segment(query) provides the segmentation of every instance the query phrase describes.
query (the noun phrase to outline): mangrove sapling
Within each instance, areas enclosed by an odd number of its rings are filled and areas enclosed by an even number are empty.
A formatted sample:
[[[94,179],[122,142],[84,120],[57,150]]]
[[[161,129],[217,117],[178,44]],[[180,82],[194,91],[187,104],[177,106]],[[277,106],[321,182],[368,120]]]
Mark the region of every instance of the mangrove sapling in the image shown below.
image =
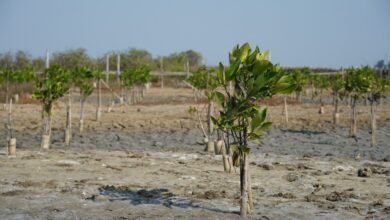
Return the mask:
[[[44,75],[41,79],[37,79],[35,85],[35,89],[33,97],[41,102],[42,106],[42,117],[44,121],[43,125],[42,140],[41,147],[44,149],[50,149],[50,143],[52,120],[52,111],[54,103],[60,98],[64,96],[69,91],[70,85],[70,74],[66,71],[57,66],[53,66],[46,69]]]
[[[345,84],[344,88],[346,95],[347,93],[350,97],[351,114],[350,121],[350,137],[356,138],[357,126],[357,120],[356,107],[358,99],[365,95],[366,93],[370,91],[370,80],[369,80],[372,76],[370,68],[367,66],[360,68],[351,68],[347,69],[345,77]]]
[[[93,73],[94,77],[98,82],[98,91],[97,102],[96,117],[96,121],[100,121],[101,117],[101,99],[101,92],[102,80],[103,76],[102,72],[98,71],[94,71]]]
[[[338,111],[339,105],[339,101],[341,97],[343,97],[344,90],[343,92],[343,90],[345,86],[345,81],[343,75],[340,73],[336,73],[338,74],[332,75],[330,77],[330,87],[332,91],[333,97],[334,110],[333,115],[333,122],[334,124],[338,124],[339,122],[339,109]]]
[[[219,86],[214,69],[206,69],[205,67],[201,67],[196,71],[187,79],[190,84],[199,91],[204,91],[207,98],[207,120],[206,118],[207,124],[207,133],[205,134],[205,138],[206,150],[210,152],[214,152],[215,145],[212,137],[214,130],[212,119],[214,112],[214,102],[215,94],[213,93]],[[201,124],[201,119],[200,122]]]
[[[371,90],[369,94],[368,95],[368,100],[370,104],[371,126],[371,132],[370,145],[371,147],[375,147],[377,145],[376,136],[377,123],[376,122],[376,106],[380,104],[380,100],[386,96],[382,95],[387,91],[389,90],[389,86],[390,82],[386,79],[381,79],[373,74],[375,74],[373,71],[372,73],[373,76],[370,81],[371,86]]]
[[[132,95],[131,94],[131,99],[134,104],[141,100],[142,99],[141,94],[144,91],[140,91],[143,89],[143,85],[147,83],[151,80],[152,76],[151,75],[150,70],[147,66],[143,65],[142,65],[135,67],[126,69],[121,75],[121,85],[129,91],[131,91]]]
[[[252,52],[250,47],[247,43],[239,47],[238,45],[233,49],[229,55],[230,66],[226,70],[221,63],[217,76],[218,80],[224,89],[225,94],[218,91],[214,91],[215,96],[218,103],[222,107],[219,118],[213,118],[214,124],[219,128],[224,130],[232,136],[231,145],[235,156],[232,158],[237,158],[237,162],[240,166],[240,191],[241,195],[240,208],[240,213],[243,218],[249,213],[253,212],[253,199],[251,193],[251,183],[248,169],[250,148],[247,143],[252,140],[258,140],[271,123],[266,120],[268,111],[257,106],[257,102],[262,99],[273,96],[274,94],[291,92],[294,88],[291,86],[290,77],[282,73],[277,65],[272,64],[268,59],[268,53],[261,53],[258,47]],[[231,93],[228,88],[228,81],[233,81],[235,86],[234,93]]]
[[[291,80],[290,82],[292,87],[293,85],[295,89],[294,89],[297,95],[301,93],[295,90],[303,91],[302,90],[303,88],[306,84],[308,77],[306,73],[299,73],[295,71],[291,72],[289,72],[283,73],[289,76]],[[286,127],[288,126],[288,108],[287,97],[288,93],[286,91],[284,95],[283,94],[284,102],[282,114],[283,116],[284,114],[284,119]],[[301,74],[304,76],[297,77],[297,74]],[[291,95],[293,91],[294,90],[292,90]]]
[[[289,74],[291,75],[291,80],[295,87],[296,100],[300,102],[301,100],[301,96],[302,92],[307,84],[309,78],[310,72],[308,68],[305,68],[300,70],[296,69],[291,70]]]
[[[94,75],[92,71],[90,69],[83,67],[84,68],[79,68],[74,71],[74,73],[75,85],[79,88],[81,97],[80,104],[80,111],[79,128],[79,132],[82,133],[84,129],[84,107],[86,99],[91,95],[93,91],[93,87],[91,83],[92,78],[93,79]]]
[[[195,121],[197,121],[202,132],[204,138],[203,143],[207,143],[208,142],[207,135],[206,131],[203,125],[201,117],[202,114],[203,113],[198,110],[199,108],[200,107],[196,107],[190,106],[188,110],[188,113],[193,117]],[[207,147],[208,147],[206,144],[206,149],[208,152]],[[211,152],[211,149],[210,150]]]
[[[325,112],[323,99],[323,95],[324,91],[328,89],[329,87],[329,83],[328,76],[324,75],[316,75],[314,79],[314,86],[316,89],[318,97],[319,95],[319,99],[320,105],[319,114],[324,114]]]

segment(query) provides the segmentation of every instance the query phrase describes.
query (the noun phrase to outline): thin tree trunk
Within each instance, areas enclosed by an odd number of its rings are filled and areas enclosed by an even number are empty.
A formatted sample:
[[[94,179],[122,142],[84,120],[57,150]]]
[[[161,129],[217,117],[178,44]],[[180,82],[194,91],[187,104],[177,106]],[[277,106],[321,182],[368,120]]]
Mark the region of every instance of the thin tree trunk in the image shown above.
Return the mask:
[[[247,157],[245,153],[243,152],[241,152],[240,159],[240,182],[241,196],[240,213],[241,217],[246,217],[247,215],[248,207],[247,209],[248,203],[248,195],[247,191],[248,187],[247,169],[248,169]]]
[[[44,126],[43,131],[41,144],[41,148],[45,149],[49,149],[50,148],[51,130],[52,120],[51,113],[51,109],[48,114],[44,117]]]
[[[375,101],[371,101],[371,140],[370,145],[371,147],[375,147],[377,145],[376,138],[376,116],[374,102]]]
[[[96,121],[100,121],[101,115],[101,79],[97,79],[99,80],[98,83],[98,104],[96,114]]]
[[[146,89],[146,85],[142,85],[141,88],[141,99],[143,100],[145,93]]]
[[[321,89],[320,96],[320,105],[319,114],[324,114],[325,113],[324,108],[324,106],[322,94],[322,90]]]
[[[334,107],[335,107],[334,111],[333,122],[334,124],[338,124],[339,120],[338,106],[339,102],[337,92],[334,98],[335,99],[334,102]]]
[[[352,107],[351,112],[351,121],[350,136],[352,137],[356,137],[356,99],[357,98],[353,97],[351,102],[352,106],[350,107]]]
[[[79,128],[79,132],[82,133],[83,133],[84,125],[84,111],[85,97],[82,97],[80,109],[80,115]]]
[[[211,119],[213,115],[213,111],[214,107],[213,106],[213,102],[209,100],[208,105],[207,119],[208,127],[208,133],[209,139],[211,138],[213,131],[213,124],[212,119]]]
[[[332,98],[332,105],[334,106],[336,101],[337,95],[336,97],[336,93],[333,93]]]
[[[68,101],[66,111],[66,120],[65,137],[65,142],[67,146],[69,146],[71,139],[72,135],[71,128],[71,88],[68,95]]]

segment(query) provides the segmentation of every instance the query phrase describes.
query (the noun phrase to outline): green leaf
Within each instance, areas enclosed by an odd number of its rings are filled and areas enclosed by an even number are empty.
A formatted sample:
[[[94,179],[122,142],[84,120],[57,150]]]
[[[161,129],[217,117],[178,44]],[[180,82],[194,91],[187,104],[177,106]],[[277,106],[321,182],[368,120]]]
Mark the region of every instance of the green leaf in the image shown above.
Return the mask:
[[[246,60],[251,50],[250,45],[248,43],[244,43],[246,44],[243,44],[239,51],[240,51],[239,56],[240,61],[243,62]]]

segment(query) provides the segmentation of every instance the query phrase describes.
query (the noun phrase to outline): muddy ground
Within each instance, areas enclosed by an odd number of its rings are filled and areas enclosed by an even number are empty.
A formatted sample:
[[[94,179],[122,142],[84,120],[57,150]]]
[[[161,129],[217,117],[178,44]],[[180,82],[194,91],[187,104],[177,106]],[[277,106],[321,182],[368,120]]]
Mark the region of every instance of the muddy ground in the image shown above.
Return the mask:
[[[155,89],[148,90],[142,103],[130,106],[115,106],[112,113],[105,112],[109,106],[104,106],[101,122],[94,121],[96,97],[90,97],[86,110],[85,130],[82,135],[78,131],[79,104],[76,97],[73,106],[73,140],[70,147],[63,144],[64,102],[56,106],[51,150],[45,151],[40,149],[41,118],[39,106],[30,104],[14,106],[14,125],[18,148],[16,157],[7,157],[6,152],[6,130],[1,127],[0,160],[0,219],[239,219],[239,173],[229,174],[223,172],[221,156],[208,154],[203,151],[202,134],[194,119],[187,111],[190,106],[204,107],[193,102],[191,89]],[[358,138],[348,138],[348,124],[349,107],[341,106],[341,125],[332,125],[332,106],[327,104],[325,115],[318,114],[318,104],[297,104],[289,105],[289,125],[284,124],[281,105],[270,106],[270,119],[275,124],[258,143],[251,143],[252,152],[250,160],[250,168],[256,209],[249,219],[364,219],[373,215],[375,219],[390,219],[390,105],[386,104],[378,108],[378,147],[369,148],[369,115],[367,106],[358,106]],[[373,173],[367,177],[358,177],[358,169],[369,167]],[[0,117],[5,120],[6,112],[0,110]]]

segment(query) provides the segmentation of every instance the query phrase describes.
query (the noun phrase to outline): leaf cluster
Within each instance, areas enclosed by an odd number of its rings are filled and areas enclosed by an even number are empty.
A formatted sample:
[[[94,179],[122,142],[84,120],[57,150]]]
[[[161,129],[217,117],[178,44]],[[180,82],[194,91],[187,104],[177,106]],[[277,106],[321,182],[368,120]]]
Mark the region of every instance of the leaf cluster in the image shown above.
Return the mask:
[[[367,66],[360,68],[350,68],[346,70],[345,81],[345,92],[350,95],[354,97],[358,98],[368,93],[372,90],[374,83],[375,78],[375,74],[373,70]]]
[[[12,83],[20,83],[34,81],[36,78],[36,76],[32,68],[28,68],[24,69],[18,69],[14,71],[12,71],[8,69],[0,70],[0,82],[3,82],[7,80],[7,79]]]
[[[302,92],[304,88],[307,84],[310,78],[310,70],[307,68],[303,68],[305,69],[291,69],[288,73],[291,77],[291,84],[295,86],[295,91],[298,92]]]
[[[123,86],[128,89],[130,89],[137,85],[143,84],[149,82],[152,78],[150,70],[147,66],[143,65],[139,65],[141,66],[133,67],[129,68],[122,72],[120,76],[122,85]]]
[[[81,68],[77,68],[73,69],[72,74],[72,80],[75,85],[80,88],[80,92],[83,98],[85,98],[91,95],[93,91],[93,87],[91,83],[91,81],[94,77],[96,74],[88,68],[86,67],[79,67]]]
[[[267,109],[260,109],[257,105],[257,101],[274,95],[278,93],[289,93],[293,91],[295,87],[291,80],[291,75],[287,74],[281,70],[279,66],[271,63],[268,59],[268,52],[261,53],[257,46],[252,52],[251,46],[247,43],[241,46],[237,45],[229,54],[230,65],[227,67],[220,63],[217,73],[217,78],[219,83],[225,90],[225,94],[218,91],[214,91],[217,103],[222,107],[219,118],[213,118],[213,122],[220,128],[230,130],[237,134],[238,143],[240,147],[246,148],[246,141],[259,138],[263,133],[265,129],[269,127],[271,123],[266,121]],[[228,86],[230,80],[234,85],[234,91],[229,91]]]
[[[51,110],[54,102],[68,93],[70,87],[71,77],[70,72],[63,69],[56,65],[55,65],[45,70],[44,75],[41,79],[37,78],[35,82],[35,90],[33,96],[35,99],[40,100],[43,105],[43,109],[46,114],[51,115]]]

